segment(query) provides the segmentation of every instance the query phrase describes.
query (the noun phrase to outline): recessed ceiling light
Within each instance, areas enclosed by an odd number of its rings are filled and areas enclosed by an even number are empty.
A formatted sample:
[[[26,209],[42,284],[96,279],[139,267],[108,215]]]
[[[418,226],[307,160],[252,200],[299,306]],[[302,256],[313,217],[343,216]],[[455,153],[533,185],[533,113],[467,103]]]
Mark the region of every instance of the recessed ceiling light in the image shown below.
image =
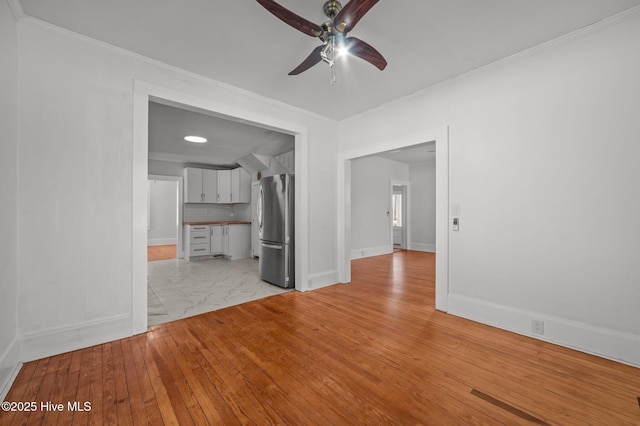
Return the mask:
[[[207,142],[207,139],[203,137],[190,135],[191,136],[185,136],[184,139],[189,142],[196,143],[203,143]]]

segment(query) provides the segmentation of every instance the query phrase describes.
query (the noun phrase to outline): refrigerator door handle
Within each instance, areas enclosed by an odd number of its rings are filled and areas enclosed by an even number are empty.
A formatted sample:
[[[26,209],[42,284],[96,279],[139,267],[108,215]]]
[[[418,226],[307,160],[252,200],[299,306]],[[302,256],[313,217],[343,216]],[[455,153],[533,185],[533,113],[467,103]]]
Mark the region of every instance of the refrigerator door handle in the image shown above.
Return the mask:
[[[263,225],[264,203],[264,199],[263,188],[261,184],[260,186],[257,203],[257,214],[258,228],[259,236],[262,236]]]
[[[269,248],[281,250],[283,249],[283,246],[281,245],[276,245],[264,243],[262,243],[262,246],[266,248]]]

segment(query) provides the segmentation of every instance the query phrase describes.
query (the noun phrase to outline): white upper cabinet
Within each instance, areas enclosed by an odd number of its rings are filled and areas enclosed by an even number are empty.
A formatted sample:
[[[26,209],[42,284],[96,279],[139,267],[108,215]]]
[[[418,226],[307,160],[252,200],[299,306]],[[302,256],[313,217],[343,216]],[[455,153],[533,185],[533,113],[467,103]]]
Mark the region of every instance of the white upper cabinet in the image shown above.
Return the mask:
[[[231,170],[215,170],[195,168],[184,168],[184,183],[185,203],[219,203],[223,204],[240,203],[251,203],[251,177],[249,173],[242,168],[238,168]]]
[[[217,201],[219,203],[231,203],[231,170],[218,170],[218,175],[217,190],[218,194]]]
[[[197,203],[202,202],[202,169],[190,168],[184,168],[184,203]]]
[[[218,181],[217,170],[212,170],[196,168],[185,168],[184,173],[185,203],[216,203]]]
[[[218,171],[216,170],[203,169],[203,203],[216,203],[218,190]]]
[[[251,203],[251,177],[249,173],[242,168],[236,168],[231,171],[231,203]]]

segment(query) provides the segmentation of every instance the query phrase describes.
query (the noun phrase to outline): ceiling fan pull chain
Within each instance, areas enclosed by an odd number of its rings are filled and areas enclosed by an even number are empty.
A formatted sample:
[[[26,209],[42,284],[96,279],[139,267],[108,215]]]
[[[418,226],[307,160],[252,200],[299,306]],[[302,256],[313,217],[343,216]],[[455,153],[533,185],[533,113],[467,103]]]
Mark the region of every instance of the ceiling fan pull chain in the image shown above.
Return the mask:
[[[331,60],[329,65],[331,70],[331,85],[334,86],[336,82],[335,63],[336,48],[335,43],[335,37],[331,37]]]

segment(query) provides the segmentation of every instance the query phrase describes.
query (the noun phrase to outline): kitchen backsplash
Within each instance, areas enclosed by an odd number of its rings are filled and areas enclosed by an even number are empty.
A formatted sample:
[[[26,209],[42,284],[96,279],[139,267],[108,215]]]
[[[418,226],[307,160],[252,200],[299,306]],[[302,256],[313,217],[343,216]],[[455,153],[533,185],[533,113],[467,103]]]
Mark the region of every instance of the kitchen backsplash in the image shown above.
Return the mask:
[[[233,220],[242,221],[251,221],[251,214],[252,212],[251,208],[251,204],[236,204],[234,205],[235,215],[235,219]]]
[[[251,205],[249,204],[223,205],[215,204],[184,204],[183,219],[186,222],[211,221],[251,221]]]

